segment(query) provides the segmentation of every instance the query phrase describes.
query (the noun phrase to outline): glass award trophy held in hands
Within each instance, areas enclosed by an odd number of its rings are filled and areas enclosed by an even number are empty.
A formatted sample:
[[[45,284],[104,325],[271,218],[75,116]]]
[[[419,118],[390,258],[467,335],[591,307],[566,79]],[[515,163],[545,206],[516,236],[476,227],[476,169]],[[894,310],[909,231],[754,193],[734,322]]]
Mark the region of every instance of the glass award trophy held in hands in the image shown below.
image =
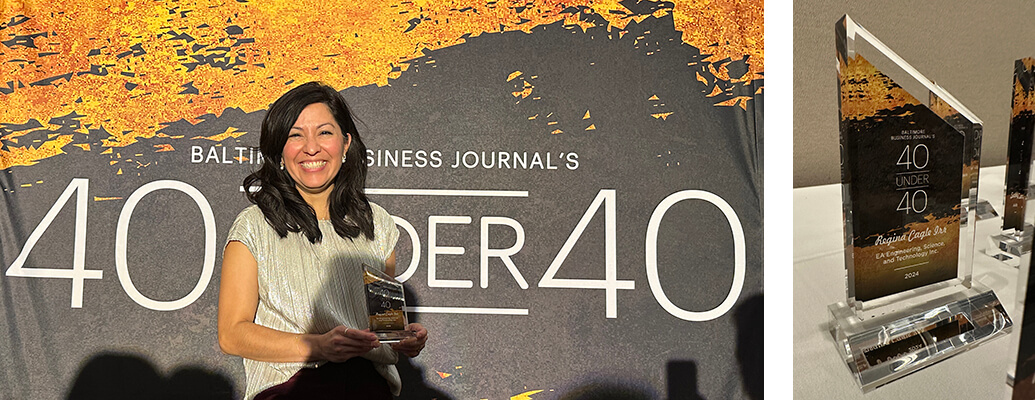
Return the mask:
[[[993,290],[971,279],[975,233],[978,165],[982,122],[949,93],[924,76],[846,15],[835,26],[838,68],[843,212],[845,240],[846,300],[830,305],[830,331],[837,349],[865,393],[873,389],[1008,332],[1012,324]]]
[[[404,289],[403,285],[392,277],[379,270],[368,265],[364,264],[364,284],[369,316],[369,328],[378,338],[383,343],[395,343],[410,337],[415,337],[415,333],[405,329],[409,324],[404,308],[405,304]]]

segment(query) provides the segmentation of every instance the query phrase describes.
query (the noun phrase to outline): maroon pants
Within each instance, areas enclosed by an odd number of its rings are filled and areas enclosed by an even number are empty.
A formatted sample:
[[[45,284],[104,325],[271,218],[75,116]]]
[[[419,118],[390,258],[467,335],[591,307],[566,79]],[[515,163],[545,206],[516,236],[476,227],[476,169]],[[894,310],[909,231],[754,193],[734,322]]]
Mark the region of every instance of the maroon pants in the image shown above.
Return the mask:
[[[391,400],[393,397],[387,382],[374,368],[372,362],[359,356],[342,363],[327,363],[318,368],[304,368],[291,377],[288,381],[264,390],[256,396],[254,400],[328,399],[378,399]]]

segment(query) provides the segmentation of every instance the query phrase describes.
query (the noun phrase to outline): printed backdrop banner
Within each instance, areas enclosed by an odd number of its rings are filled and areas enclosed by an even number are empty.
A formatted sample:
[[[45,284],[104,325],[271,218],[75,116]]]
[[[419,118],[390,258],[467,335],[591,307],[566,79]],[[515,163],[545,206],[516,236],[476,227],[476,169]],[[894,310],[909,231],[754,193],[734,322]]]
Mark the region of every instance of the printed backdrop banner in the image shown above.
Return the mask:
[[[0,358],[0,387],[4,398],[74,398],[128,390],[146,396],[244,395],[242,359],[220,353],[215,333],[221,252],[234,216],[249,204],[240,183],[263,160],[257,149],[261,121],[269,104],[295,85],[318,79],[339,89],[353,108],[368,150],[368,197],[394,215],[400,230],[396,270],[409,292],[412,317],[430,330],[428,346],[419,357],[400,361],[404,398],[553,399],[603,394],[628,398],[742,398],[761,394],[763,1],[530,0],[313,2],[201,1],[0,1]]]

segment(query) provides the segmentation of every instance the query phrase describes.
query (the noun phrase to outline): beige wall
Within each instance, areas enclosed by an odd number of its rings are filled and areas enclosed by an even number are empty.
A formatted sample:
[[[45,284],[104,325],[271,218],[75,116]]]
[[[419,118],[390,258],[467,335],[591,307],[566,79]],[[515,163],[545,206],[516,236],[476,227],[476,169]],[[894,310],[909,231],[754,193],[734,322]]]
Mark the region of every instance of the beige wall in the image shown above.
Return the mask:
[[[817,0],[796,0],[794,4],[793,52],[794,102],[794,186],[799,187],[839,182],[837,87],[834,24],[845,12],[923,74],[946,89],[984,122],[984,139],[982,149],[982,166],[1001,165],[1006,163],[1006,147],[1009,124],[1014,60],[1025,57],[1035,57],[1035,2],[1029,1],[966,2],[874,1],[844,2]]]

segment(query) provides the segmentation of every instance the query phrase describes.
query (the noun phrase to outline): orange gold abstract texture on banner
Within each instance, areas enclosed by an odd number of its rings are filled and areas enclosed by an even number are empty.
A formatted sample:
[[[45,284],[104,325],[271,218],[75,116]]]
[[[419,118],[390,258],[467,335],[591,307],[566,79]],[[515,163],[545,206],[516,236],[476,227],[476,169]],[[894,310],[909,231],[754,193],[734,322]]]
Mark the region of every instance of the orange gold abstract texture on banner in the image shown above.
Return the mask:
[[[671,16],[684,42],[711,56],[705,59],[717,81],[748,84],[763,77],[763,3],[759,0],[730,0],[662,2],[619,0],[449,1],[289,2],[244,0],[228,1],[0,1],[0,126],[11,127],[31,120],[46,121],[74,113],[81,133],[102,128],[110,135],[101,142],[102,148],[121,147],[134,143],[137,137],[152,138],[163,124],[182,119],[193,122],[206,113],[219,115],[228,108],[240,108],[247,112],[264,109],[292,83],[321,80],[341,89],[372,84],[385,85],[408,68],[406,61],[422,56],[427,51],[463,44],[468,37],[508,31],[530,32],[533,28],[558,22],[585,30],[596,25],[579,16],[584,13],[597,13],[607,21],[609,29],[620,31],[631,21]],[[59,153],[72,139],[61,135],[37,146],[16,146],[0,151],[0,169],[28,164]],[[724,65],[747,57],[750,69],[741,77],[730,77]],[[0,128],[0,139],[13,143],[27,132]],[[750,98],[719,101],[717,106],[743,105]]]

